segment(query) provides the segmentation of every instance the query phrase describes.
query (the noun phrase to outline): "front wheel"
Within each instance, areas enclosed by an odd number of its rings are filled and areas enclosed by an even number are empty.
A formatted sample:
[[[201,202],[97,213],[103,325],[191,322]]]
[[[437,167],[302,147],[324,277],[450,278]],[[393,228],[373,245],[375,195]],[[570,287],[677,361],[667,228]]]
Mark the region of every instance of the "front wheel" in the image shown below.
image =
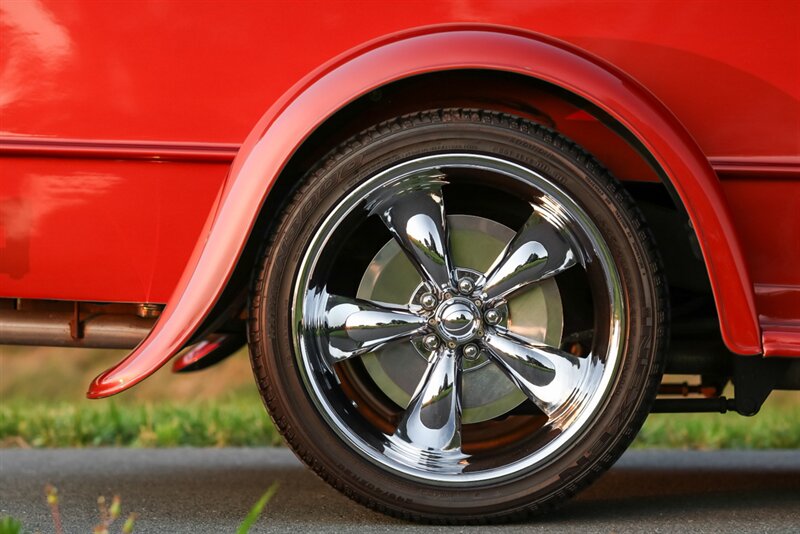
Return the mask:
[[[611,465],[632,440],[647,414],[662,374],[665,305],[664,286],[652,240],[631,198],[597,161],[559,134],[523,119],[487,111],[447,109],[404,116],[373,127],[342,145],[308,176],[283,212],[253,289],[250,329],[252,363],[260,390],[273,419],[294,451],[327,482],[357,501],[390,514],[412,519],[464,523],[508,520],[549,509],[578,491]]]

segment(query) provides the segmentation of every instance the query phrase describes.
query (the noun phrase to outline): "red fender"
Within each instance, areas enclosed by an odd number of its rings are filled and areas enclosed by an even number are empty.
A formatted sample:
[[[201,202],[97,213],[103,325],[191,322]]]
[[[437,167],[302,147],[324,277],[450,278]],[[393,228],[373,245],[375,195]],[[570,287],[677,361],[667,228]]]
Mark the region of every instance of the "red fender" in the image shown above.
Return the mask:
[[[253,129],[233,163],[228,179],[190,260],[161,317],[149,336],[124,360],[95,379],[87,394],[91,398],[105,397],[123,391],[153,373],[181,349],[212,308],[227,283],[270,188],[294,152],[315,129],[344,105],[380,86],[409,76],[452,69],[483,69],[519,73],[557,85],[589,101],[616,119],[648,149],[679,194],[696,232],[706,262],[720,318],[723,338],[729,349],[738,354],[757,354],[762,352],[751,283],[717,177],[696,143],[676,118],[654,96],[627,75],[590,54],[552,38],[503,27],[474,25],[445,25],[399,33],[373,41],[332,60],[301,80],[270,108]]]

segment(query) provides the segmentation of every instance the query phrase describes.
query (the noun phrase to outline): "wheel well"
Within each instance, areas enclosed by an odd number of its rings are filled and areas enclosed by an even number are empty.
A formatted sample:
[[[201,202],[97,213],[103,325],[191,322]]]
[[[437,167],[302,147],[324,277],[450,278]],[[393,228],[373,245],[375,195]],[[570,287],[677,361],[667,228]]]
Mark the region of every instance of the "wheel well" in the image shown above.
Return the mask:
[[[238,321],[231,322],[244,308],[254,263],[269,240],[278,213],[303,177],[341,143],[370,126],[393,117],[428,109],[450,107],[464,107],[488,109],[514,114],[554,129],[577,142],[606,166],[630,191],[652,229],[664,260],[671,291],[673,307],[680,315],[686,303],[702,314],[716,313],[707,273],[695,233],[676,193],[661,169],[645,148],[620,124],[600,109],[571,93],[547,83],[526,76],[498,71],[472,70],[456,70],[419,75],[388,84],[355,100],[330,117],[305,140],[292,157],[274,184],[262,208],[232,277],[208,318],[195,335],[191,343],[212,331],[242,328]]]

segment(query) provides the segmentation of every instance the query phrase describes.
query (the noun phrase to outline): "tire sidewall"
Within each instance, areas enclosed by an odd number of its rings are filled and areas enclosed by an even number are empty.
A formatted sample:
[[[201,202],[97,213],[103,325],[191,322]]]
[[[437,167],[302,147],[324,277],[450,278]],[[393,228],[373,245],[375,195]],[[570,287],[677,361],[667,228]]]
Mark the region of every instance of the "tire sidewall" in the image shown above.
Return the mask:
[[[262,335],[250,345],[257,380],[276,423],[300,458],[331,484],[355,499],[402,516],[407,514],[432,520],[447,518],[484,520],[544,509],[565,499],[613,463],[634,437],[649,409],[661,371],[660,355],[663,335],[658,330],[661,310],[656,261],[645,245],[650,237],[631,209],[632,202],[602,166],[560,135],[518,119],[462,113],[451,115],[433,113],[428,119],[400,120],[357,137],[327,158],[320,168],[310,173],[298,195],[285,211],[267,256],[254,295],[253,320],[263,327]],[[608,245],[622,282],[626,330],[617,369],[604,403],[582,435],[545,464],[510,480],[462,486],[438,486],[381,469],[341,440],[317,409],[306,388],[294,352],[291,324],[293,293],[299,265],[317,228],[342,197],[377,172],[418,156],[450,152],[491,154],[535,170],[563,188],[591,217]]]

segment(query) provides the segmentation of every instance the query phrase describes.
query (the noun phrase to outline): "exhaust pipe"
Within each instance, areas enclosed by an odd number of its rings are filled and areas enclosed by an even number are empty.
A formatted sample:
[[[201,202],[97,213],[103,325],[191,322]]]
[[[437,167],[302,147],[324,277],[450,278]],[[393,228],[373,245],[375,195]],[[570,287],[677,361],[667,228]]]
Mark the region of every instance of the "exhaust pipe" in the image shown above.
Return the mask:
[[[131,349],[138,345],[148,334],[156,322],[157,317],[142,317],[132,314],[116,314],[96,312],[82,313],[76,304],[74,312],[42,309],[36,310],[0,309],[0,344],[70,347]]]

